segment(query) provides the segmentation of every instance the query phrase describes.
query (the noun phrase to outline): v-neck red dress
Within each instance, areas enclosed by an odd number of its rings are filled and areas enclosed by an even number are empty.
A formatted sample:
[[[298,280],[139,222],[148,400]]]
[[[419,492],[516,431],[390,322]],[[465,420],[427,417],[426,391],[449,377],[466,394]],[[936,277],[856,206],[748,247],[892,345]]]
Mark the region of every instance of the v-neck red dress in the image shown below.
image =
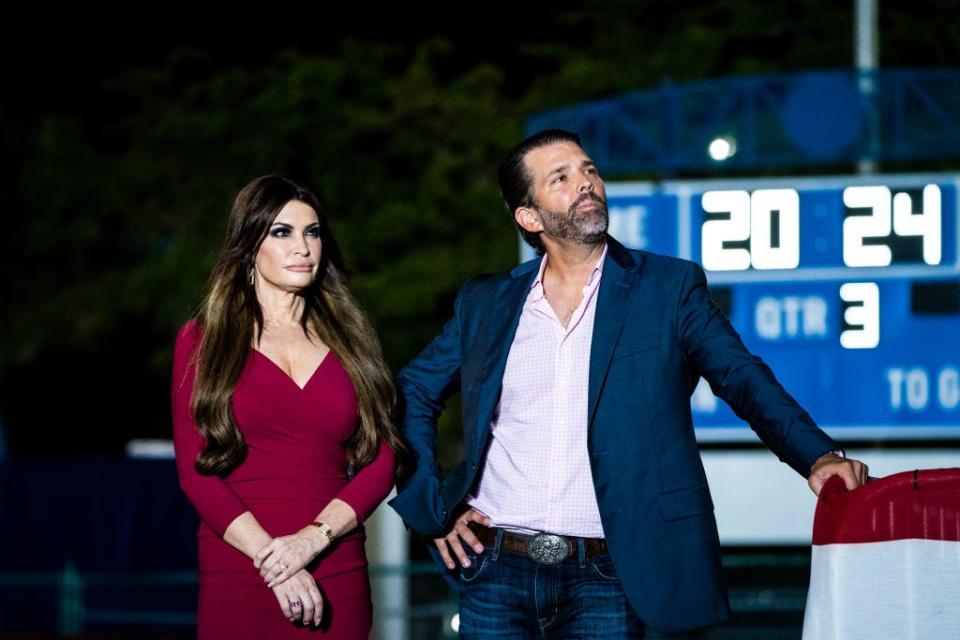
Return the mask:
[[[323,637],[342,639],[367,638],[371,624],[371,604],[362,526],[343,536],[308,567],[317,582],[324,599],[324,621],[319,630],[296,626],[286,619],[272,591],[268,589],[249,558],[222,540],[223,532],[235,518],[248,510],[271,536],[288,535],[305,527],[334,497],[349,503],[362,523],[385,497],[393,485],[394,456],[391,449],[383,443],[376,458],[350,478],[347,474],[347,456],[342,442],[353,432],[359,419],[357,399],[350,377],[331,350],[302,389],[285,372],[265,356],[252,349],[231,398],[234,416],[248,448],[245,460],[225,478],[200,475],[193,466],[203,443],[189,406],[196,371],[192,359],[201,335],[197,324],[191,320],[178,333],[174,357],[172,395],[174,443],[181,487],[200,514],[198,639],[217,639]]]

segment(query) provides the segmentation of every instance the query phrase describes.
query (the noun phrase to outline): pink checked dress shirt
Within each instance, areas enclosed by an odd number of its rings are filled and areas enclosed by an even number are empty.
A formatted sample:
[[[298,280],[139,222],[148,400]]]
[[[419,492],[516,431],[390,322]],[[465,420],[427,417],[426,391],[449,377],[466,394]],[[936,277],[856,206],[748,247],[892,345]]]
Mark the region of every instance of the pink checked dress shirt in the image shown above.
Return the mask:
[[[545,297],[543,276],[548,257],[544,256],[537,276],[526,299],[505,368],[500,399],[491,424],[492,439],[476,495],[468,498],[469,505],[491,518],[493,526],[523,533],[547,532],[565,535],[594,538],[604,537],[595,494],[587,446],[588,378],[597,293],[601,279],[606,247],[583,289],[583,299],[565,328]]]

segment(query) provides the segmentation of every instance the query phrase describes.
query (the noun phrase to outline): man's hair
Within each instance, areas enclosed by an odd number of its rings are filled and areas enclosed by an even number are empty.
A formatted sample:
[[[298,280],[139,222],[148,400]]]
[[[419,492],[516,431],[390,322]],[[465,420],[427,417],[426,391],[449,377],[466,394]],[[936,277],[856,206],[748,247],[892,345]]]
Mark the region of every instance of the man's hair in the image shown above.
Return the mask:
[[[532,178],[525,164],[525,157],[530,151],[559,142],[571,142],[581,147],[580,137],[575,133],[560,129],[548,129],[526,138],[508,152],[498,169],[498,176],[501,193],[509,215],[513,218],[515,210],[519,207],[528,207],[534,205]],[[517,224],[518,229],[526,242],[541,256],[545,250],[539,232],[533,233],[527,231]]]

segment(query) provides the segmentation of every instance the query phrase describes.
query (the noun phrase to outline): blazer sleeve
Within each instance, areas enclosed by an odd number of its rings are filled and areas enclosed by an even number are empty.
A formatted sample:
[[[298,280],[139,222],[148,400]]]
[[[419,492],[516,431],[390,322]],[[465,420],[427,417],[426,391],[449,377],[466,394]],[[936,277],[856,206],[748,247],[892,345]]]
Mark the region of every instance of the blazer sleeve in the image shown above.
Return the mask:
[[[813,463],[822,454],[841,447],[818,427],[810,416],[780,384],[769,367],[758,357],[749,352],[726,317],[711,299],[702,267],[690,262],[681,289],[676,323],[682,348],[698,373],[708,381],[714,394],[726,401],[737,415],[749,424],[767,446],[782,460],[803,476],[807,476]]]
[[[180,331],[177,337],[174,353],[171,394],[174,445],[177,470],[181,487],[205,524],[222,538],[227,527],[239,516],[249,509],[224,480],[216,476],[201,475],[195,468],[195,461],[203,446],[203,439],[198,430],[190,405],[196,371],[193,358],[200,341],[200,331],[195,321],[189,321]]]
[[[415,462],[415,469],[409,479],[398,488],[398,495],[389,503],[412,529],[425,534],[435,534],[444,530],[448,512],[439,493],[439,469],[436,452],[437,438],[437,420],[447,400],[460,386],[462,336],[461,325],[463,301],[468,282],[458,293],[454,306],[454,316],[446,323],[441,332],[425,349],[400,372],[397,378],[403,434],[410,445]]]

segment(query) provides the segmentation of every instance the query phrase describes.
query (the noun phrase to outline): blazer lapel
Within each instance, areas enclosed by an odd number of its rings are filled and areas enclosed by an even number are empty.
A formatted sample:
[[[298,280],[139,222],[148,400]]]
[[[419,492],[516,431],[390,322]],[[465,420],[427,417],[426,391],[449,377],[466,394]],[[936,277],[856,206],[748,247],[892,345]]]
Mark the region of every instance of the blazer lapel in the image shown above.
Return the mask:
[[[534,260],[517,267],[510,273],[510,277],[498,288],[496,298],[487,302],[494,308],[489,310],[482,325],[473,351],[484,359],[480,386],[476,402],[477,410],[476,416],[475,447],[482,447],[499,398],[507,358],[517,330],[522,309],[534,278],[539,270],[540,260]]]
[[[600,395],[602,391],[611,359],[623,328],[628,306],[633,293],[640,269],[640,265],[622,245],[612,238],[608,237],[608,252],[605,262],[596,304],[594,327],[591,347],[588,394],[588,425],[592,425]]]

